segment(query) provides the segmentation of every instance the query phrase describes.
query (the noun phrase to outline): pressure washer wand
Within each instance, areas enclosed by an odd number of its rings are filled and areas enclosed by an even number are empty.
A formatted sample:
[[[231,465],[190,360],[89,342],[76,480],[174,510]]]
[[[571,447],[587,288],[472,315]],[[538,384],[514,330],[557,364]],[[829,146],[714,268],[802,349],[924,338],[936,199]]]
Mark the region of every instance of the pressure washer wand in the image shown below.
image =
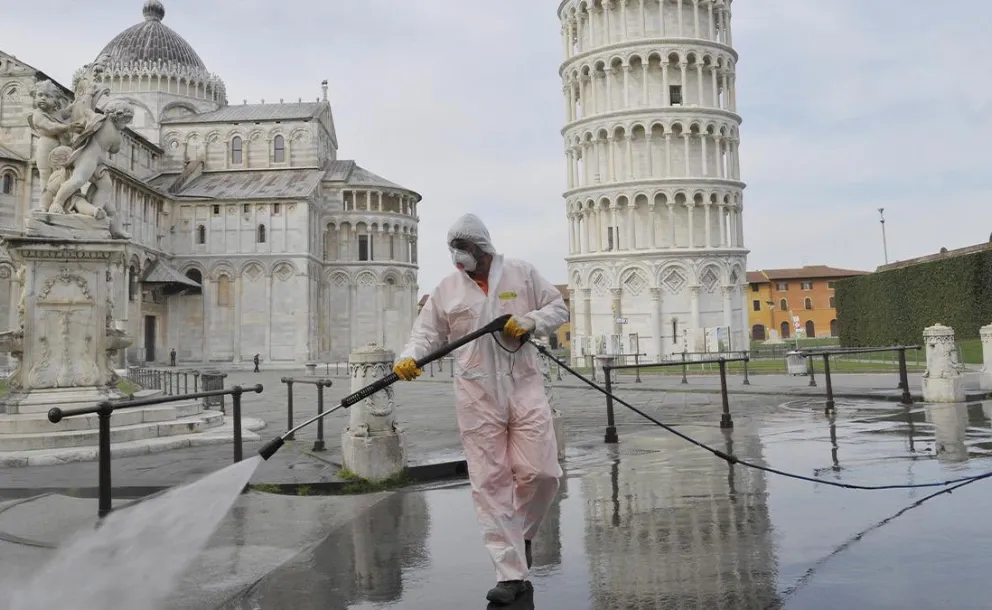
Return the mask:
[[[337,406],[314,417],[266,443],[258,452],[266,461],[284,445],[285,439],[297,431],[342,408],[347,408],[376,393],[386,388],[400,379],[395,373],[390,373],[365,387],[343,398]],[[445,356],[457,349],[486,335],[501,331],[512,316],[508,314],[495,319],[485,326],[450,343],[416,362],[417,368],[422,368],[428,364]]]

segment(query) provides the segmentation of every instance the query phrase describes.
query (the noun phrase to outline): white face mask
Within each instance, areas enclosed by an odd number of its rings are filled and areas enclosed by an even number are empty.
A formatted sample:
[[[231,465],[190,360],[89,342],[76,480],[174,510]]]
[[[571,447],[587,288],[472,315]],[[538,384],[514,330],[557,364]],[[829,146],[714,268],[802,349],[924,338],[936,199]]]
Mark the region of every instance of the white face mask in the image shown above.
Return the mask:
[[[462,251],[452,249],[452,260],[456,267],[467,272],[472,272],[476,270],[477,263],[474,257],[469,253]]]

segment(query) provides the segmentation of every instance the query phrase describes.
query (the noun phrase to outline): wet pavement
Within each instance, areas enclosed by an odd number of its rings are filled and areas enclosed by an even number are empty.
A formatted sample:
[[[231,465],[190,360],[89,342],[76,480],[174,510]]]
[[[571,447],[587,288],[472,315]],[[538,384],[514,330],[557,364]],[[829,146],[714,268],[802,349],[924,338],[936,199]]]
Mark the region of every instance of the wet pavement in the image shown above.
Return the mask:
[[[856,491],[789,479],[727,463],[617,406],[620,445],[603,445],[603,401],[590,393],[562,386],[555,399],[566,417],[569,441],[561,492],[534,544],[533,593],[510,608],[570,609],[893,609],[942,607],[966,610],[992,607],[986,584],[992,531],[985,523],[992,498],[992,479],[980,481],[905,510],[938,489]],[[253,492],[240,497],[201,557],[178,588],[167,610],[284,609],[486,608],[485,592],[494,582],[494,570],[482,543],[467,485],[457,482],[358,497],[295,497]],[[744,460],[824,480],[867,485],[931,482],[992,471],[992,402],[904,408],[890,402],[838,400],[836,417],[826,417],[820,398],[740,396],[731,399],[735,428],[721,431],[719,396],[642,392],[625,398],[688,435]],[[65,536],[94,522],[95,501],[50,496],[0,511],[0,573],[40,565]],[[450,399],[438,384],[416,383],[406,388],[400,412],[420,457],[458,452]],[[116,481],[173,485],[229,463],[229,447],[192,456],[181,452],[114,460]],[[79,486],[96,480],[94,463],[0,470],[19,486]],[[259,399],[245,408],[269,415],[272,435],[279,430],[280,405]],[[269,463],[257,476],[288,476],[289,465]],[[328,424],[328,445],[334,447],[342,421]],[[298,445],[313,439],[311,430]]]
[[[510,608],[574,609],[755,608],[825,609],[986,608],[991,606],[986,580],[992,561],[987,554],[992,532],[984,523],[992,496],[992,481],[981,481],[895,515],[937,489],[854,491],[787,479],[724,462],[664,432],[642,428],[615,447],[592,446],[571,450],[560,495],[534,544],[533,594]],[[228,600],[224,609],[300,609],[463,608],[487,607],[484,595],[495,575],[481,541],[467,486],[460,484],[393,494]],[[910,411],[870,403],[847,404],[843,415],[831,421],[807,402],[791,402],[767,418],[739,425],[728,434],[713,426],[685,425],[678,430],[738,457],[804,475],[857,484],[920,483],[992,471],[992,461],[984,456],[992,445],[988,405],[915,408]]]

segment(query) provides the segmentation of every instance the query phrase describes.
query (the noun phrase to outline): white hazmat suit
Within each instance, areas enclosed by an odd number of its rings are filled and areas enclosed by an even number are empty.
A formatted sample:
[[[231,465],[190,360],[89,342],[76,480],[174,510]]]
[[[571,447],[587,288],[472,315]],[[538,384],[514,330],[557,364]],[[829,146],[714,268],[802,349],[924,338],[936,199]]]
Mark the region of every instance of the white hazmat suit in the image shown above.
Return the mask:
[[[499,581],[527,580],[529,573],[524,551],[525,541],[532,539],[555,497],[562,472],[557,459],[551,408],[545,394],[537,349],[501,333],[487,335],[455,351],[455,387],[457,419],[468,466],[472,495],[486,546],[495,565]],[[448,244],[457,239],[468,241],[492,257],[488,278],[488,293],[461,269],[444,278],[430,296],[414,324],[409,343],[397,360],[418,359],[506,314],[514,315],[537,335],[549,335],[568,320],[568,311],[558,288],[543,278],[531,264],[496,255],[487,229],[475,215],[467,215],[458,220],[448,233]]]

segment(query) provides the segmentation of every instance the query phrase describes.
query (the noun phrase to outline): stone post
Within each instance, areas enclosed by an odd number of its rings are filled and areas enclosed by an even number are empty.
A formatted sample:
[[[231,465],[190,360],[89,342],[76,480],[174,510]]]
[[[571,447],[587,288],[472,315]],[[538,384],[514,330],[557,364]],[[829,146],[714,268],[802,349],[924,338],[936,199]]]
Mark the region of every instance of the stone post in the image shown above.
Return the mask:
[[[956,357],[956,348],[953,329],[938,323],[925,329],[923,335],[926,352],[927,369],[922,378],[923,400],[927,403],[961,402],[965,400],[965,391],[960,367]]]
[[[992,324],[981,327],[980,334],[983,351],[983,368],[981,369],[980,384],[980,388],[984,391],[992,391]]]
[[[342,449],[343,467],[361,478],[373,481],[385,480],[405,470],[407,453],[405,434],[395,420],[395,399],[394,388],[390,387],[350,407],[350,424],[342,433]],[[354,350],[349,356],[349,372],[351,379],[351,392],[357,391],[390,373],[394,359],[394,353],[371,343],[365,347]]]
[[[557,447],[557,457],[560,463],[565,459],[565,432],[563,416],[561,412],[554,408],[554,403],[552,379],[549,359],[544,354],[538,353],[539,363],[543,379],[545,395],[552,410],[552,419],[555,435]]]
[[[939,461],[959,462],[968,460],[968,448],[966,444],[966,440],[968,421],[968,403],[960,402],[953,404],[929,405],[925,406],[925,417],[934,427],[935,453]]]

